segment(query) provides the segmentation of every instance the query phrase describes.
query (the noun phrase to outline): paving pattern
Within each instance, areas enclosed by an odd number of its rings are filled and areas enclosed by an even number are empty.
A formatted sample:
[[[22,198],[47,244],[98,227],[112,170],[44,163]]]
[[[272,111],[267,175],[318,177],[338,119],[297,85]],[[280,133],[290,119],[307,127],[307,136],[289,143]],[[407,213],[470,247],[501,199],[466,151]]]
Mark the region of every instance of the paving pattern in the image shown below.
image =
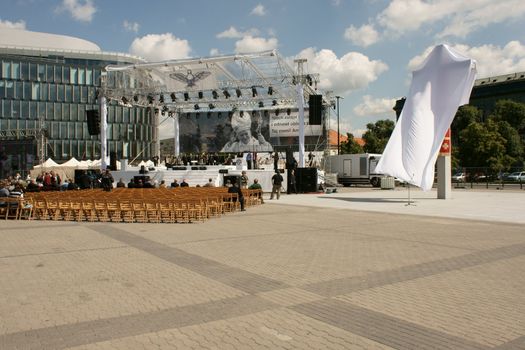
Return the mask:
[[[179,225],[4,221],[0,233],[0,274],[4,277],[0,287],[0,349],[363,349],[525,349],[525,231],[523,224],[369,212],[272,203],[203,223]]]

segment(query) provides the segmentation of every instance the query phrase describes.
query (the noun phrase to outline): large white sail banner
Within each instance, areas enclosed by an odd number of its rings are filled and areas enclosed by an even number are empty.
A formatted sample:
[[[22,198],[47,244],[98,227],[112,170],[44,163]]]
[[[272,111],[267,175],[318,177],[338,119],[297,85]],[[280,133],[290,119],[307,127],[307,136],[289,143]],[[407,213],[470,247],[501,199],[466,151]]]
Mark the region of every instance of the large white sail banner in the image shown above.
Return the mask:
[[[444,137],[456,113],[459,106],[468,103],[476,75],[476,68],[475,61],[457,52],[446,45],[438,45],[432,51],[419,69],[414,71],[411,86],[399,119],[380,160],[376,168],[376,172],[394,176],[426,190],[430,190],[433,184],[435,163]]]

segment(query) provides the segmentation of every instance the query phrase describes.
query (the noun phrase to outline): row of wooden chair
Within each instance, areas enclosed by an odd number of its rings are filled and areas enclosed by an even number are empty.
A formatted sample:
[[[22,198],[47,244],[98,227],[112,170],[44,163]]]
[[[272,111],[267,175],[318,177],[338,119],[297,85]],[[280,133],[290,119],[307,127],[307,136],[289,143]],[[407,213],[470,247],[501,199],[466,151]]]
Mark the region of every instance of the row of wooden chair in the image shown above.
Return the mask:
[[[19,213],[6,215],[4,219],[25,219],[103,222],[114,222],[189,223],[208,219],[239,210],[240,205],[236,194],[230,193],[224,188],[189,188],[181,190],[161,189],[119,189],[109,192],[98,190],[55,192],[44,192],[27,194],[23,204],[16,205]],[[258,190],[243,190],[246,206],[262,204],[262,192]]]

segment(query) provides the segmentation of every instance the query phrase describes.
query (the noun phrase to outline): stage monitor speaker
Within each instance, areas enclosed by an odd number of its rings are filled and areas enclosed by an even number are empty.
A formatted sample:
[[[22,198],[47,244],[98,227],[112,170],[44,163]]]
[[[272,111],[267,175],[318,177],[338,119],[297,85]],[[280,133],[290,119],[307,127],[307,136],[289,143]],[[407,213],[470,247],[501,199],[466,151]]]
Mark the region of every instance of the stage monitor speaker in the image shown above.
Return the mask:
[[[309,124],[312,125],[321,125],[322,117],[322,95],[310,95],[309,98]]]
[[[117,153],[115,151],[111,151],[110,154],[110,163],[109,167],[111,171],[116,171],[117,169]]]
[[[296,168],[296,181],[297,191],[304,193],[313,192],[317,192],[317,168]]]
[[[228,169],[219,169],[219,173],[222,174],[228,174]]]
[[[86,117],[88,129],[88,133],[91,135],[99,135],[101,131],[100,128],[100,118],[99,111],[97,110],[86,110]]]
[[[240,175],[225,175],[223,176],[224,184],[226,184],[229,179],[231,183],[232,184],[236,183],[240,184],[241,182]]]

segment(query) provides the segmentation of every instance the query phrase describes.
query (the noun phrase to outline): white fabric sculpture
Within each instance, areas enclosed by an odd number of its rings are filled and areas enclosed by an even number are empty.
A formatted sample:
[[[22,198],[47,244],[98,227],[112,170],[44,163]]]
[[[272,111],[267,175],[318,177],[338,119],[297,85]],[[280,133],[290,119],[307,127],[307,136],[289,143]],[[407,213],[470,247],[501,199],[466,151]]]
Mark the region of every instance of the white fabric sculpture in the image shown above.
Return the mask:
[[[414,71],[411,86],[401,114],[382,156],[376,167],[376,172],[393,176],[417,186],[426,191],[431,190],[434,179],[434,168],[441,144],[459,106],[468,103],[476,75],[476,62],[464,56],[446,45],[438,45],[432,51],[419,69]]]

